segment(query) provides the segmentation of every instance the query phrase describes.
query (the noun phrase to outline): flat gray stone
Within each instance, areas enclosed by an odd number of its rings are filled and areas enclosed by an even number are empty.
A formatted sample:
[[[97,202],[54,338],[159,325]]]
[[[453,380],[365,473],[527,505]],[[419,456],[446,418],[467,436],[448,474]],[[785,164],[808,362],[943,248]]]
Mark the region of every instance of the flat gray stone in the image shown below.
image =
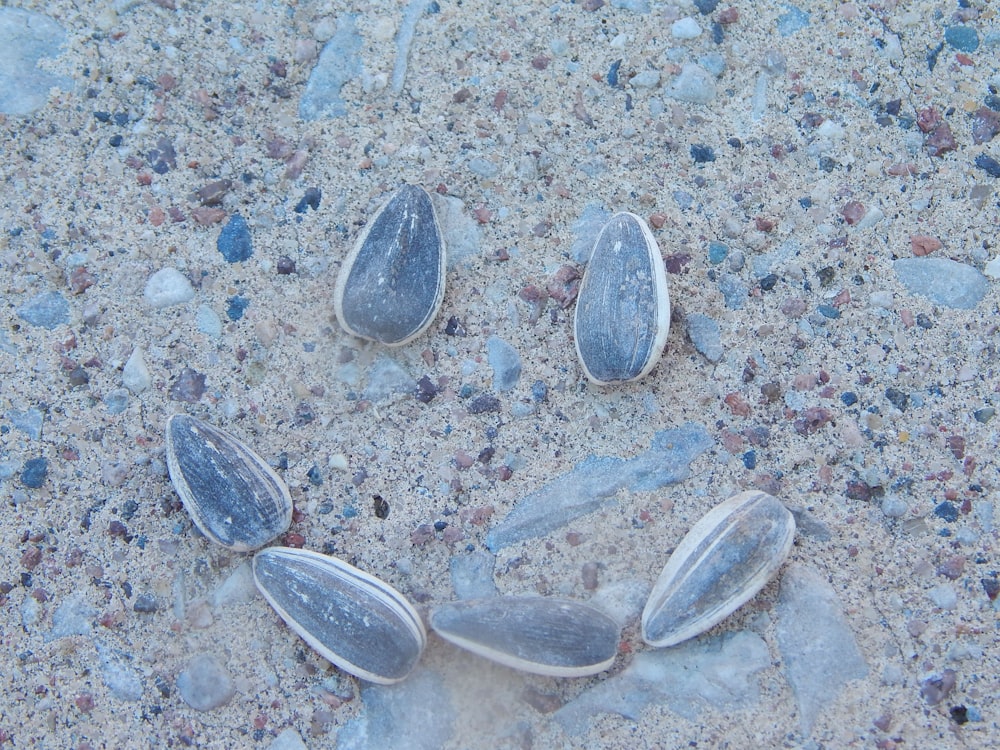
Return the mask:
[[[141,678],[136,668],[132,666],[132,657],[124,652],[118,649],[98,644],[97,647],[100,660],[100,670],[106,686],[111,694],[118,699],[129,702],[139,701],[143,694],[143,687]]]
[[[661,704],[690,721],[696,721],[704,708],[712,707],[726,714],[748,707],[757,702],[759,695],[758,673],[770,666],[770,655],[763,639],[748,630],[708,638],[699,638],[671,648],[640,652],[623,672],[597,684],[552,714],[554,718],[571,736],[586,732],[591,717],[612,713],[637,722],[643,710],[653,703]]]
[[[68,301],[57,291],[51,291],[37,294],[18,308],[17,313],[20,318],[33,326],[45,328],[51,330],[70,321]]]
[[[501,392],[513,390],[520,378],[522,366],[521,359],[516,349],[498,336],[492,335],[487,341],[487,352],[489,365],[493,370],[493,389]]]
[[[799,713],[800,726],[804,735],[808,736],[820,712],[835,699],[848,681],[863,678],[868,674],[868,666],[861,653],[835,591],[815,570],[800,564],[791,564],[783,571],[778,604],[776,608],[777,640],[786,676],[794,694]]]
[[[985,276],[972,266],[945,258],[927,257],[914,257],[895,260],[893,267],[899,280],[910,293],[930,298],[934,303],[950,308],[972,309],[984,298],[988,287],[988,282]]]
[[[348,81],[361,73],[361,50],[362,38],[356,27],[354,14],[343,14],[338,21],[337,29],[334,35],[325,45],[307,83],[299,104],[299,117],[307,121],[346,116],[347,112],[346,104],[341,95],[341,89]]]
[[[199,711],[208,711],[226,705],[236,693],[232,677],[224,665],[214,655],[200,652],[191,658],[185,670],[181,672],[177,679],[177,686],[179,695],[189,706]]]
[[[65,39],[65,32],[55,20],[43,14],[15,8],[0,8],[0,113],[16,116],[26,116],[46,105],[51,88],[70,91],[73,84],[71,79],[42,69],[37,65],[41,59],[58,57]]]
[[[687,333],[696,350],[712,363],[718,363],[722,358],[724,353],[721,341],[721,334],[719,324],[707,315],[696,313],[690,313],[686,319]]]

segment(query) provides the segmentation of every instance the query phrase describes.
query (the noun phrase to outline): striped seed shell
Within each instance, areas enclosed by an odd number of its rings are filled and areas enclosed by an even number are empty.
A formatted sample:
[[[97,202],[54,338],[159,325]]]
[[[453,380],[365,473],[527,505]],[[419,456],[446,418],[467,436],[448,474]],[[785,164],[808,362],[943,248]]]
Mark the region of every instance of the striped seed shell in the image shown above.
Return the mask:
[[[259,548],[286,531],[291,523],[293,505],[287,486],[262,458],[234,436],[193,416],[182,414],[175,414],[168,418],[166,426],[166,453],[168,469],[172,484],[194,522],[207,538],[234,551],[247,551]]]
[[[405,344],[421,334],[433,321],[439,310],[444,296],[446,272],[446,249],[438,218],[430,196],[421,186],[404,185],[397,190],[368,223],[345,262],[338,277],[334,293],[335,312],[343,328],[352,335],[393,346]]]
[[[671,646],[703,633],[720,622],[751,598],[773,577],[789,553],[795,532],[795,519],[778,499],[762,491],[747,491],[731,497],[714,508],[694,525],[672,554],[653,588],[642,615],[641,625],[643,641],[654,647]]]
[[[670,307],[664,263],[657,244],[644,220],[632,213],[622,212],[613,216],[600,231],[585,270],[578,294],[574,320],[574,335],[577,353],[584,372],[591,381],[599,385],[636,380],[649,373],[661,356],[669,331]]]
[[[443,638],[465,649],[509,667],[537,674],[560,677],[575,677],[596,674],[608,668],[614,660],[619,643],[620,627],[609,615],[591,605],[572,600],[549,597],[531,596],[524,597],[502,596],[453,602],[436,607],[430,617],[431,627]]]
[[[420,617],[403,595],[386,583],[336,558],[303,549],[271,547],[256,553],[253,562],[254,577],[258,589],[284,621],[318,653],[339,668],[362,679],[381,684],[395,683],[406,677],[417,663],[426,644],[426,633]]]

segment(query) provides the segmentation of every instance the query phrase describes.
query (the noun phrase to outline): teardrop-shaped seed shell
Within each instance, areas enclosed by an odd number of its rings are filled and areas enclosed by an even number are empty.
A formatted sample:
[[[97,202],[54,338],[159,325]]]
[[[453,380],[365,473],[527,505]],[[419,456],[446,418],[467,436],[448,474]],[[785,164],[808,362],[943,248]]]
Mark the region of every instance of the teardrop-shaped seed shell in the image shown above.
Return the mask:
[[[407,676],[418,661],[426,643],[426,633],[420,617],[403,595],[386,583],[336,558],[301,549],[271,547],[257,553],[252,564],[257,588],[285,622],[322,656],[339,668],[362,679],[381,684],[395,683]]]
[[[762,491],[747,491],[731,497],[714,508],[694,525],[670,557],[651,593],[643,612],[641,624],[643,640],[654,648],[674,645],[704,632],[720,622],[756,594],[778,570],[790,551],[795,531],[795,519],[778,499]]]
[[[632,213],[622,212],[613,216],[603,227],[597,238],[580,285],[574,319],[574,336],[577,353],[585,374],[594,383],[602,385],[639,379],[649,373],[661,356],[669,331],[670,307],[664,263],[655,239],[644,220]]]
[[[593,606],[572,600],[549,597],[519,597],[504,596],[454,602],[438,606],[430,616],[430,625],[441,637],[467,650],[507,666],[536,674],[560,677],[575,677],[596,674],[608,668],[616,656],[620,633],[619,625],[608,615]]]
[[[352,335],[390,345],[402,345],[421,334],[433,321],[443,301],[446,273],[446,249],[439,222],[431,198],[422,187],[405,185],[397,190],[368,223],[345,262],[338,277],[334,294],[335,313],[343,328]]]
[[[260,456],[232,435],[191,415],[173,414],[166,422],[166,453],[168,469],[172,484],[194,522],[207,538],[234,551],[247,551],[259,548],[286,531],[291,523],[293,504],[287,487],[283,481]]]

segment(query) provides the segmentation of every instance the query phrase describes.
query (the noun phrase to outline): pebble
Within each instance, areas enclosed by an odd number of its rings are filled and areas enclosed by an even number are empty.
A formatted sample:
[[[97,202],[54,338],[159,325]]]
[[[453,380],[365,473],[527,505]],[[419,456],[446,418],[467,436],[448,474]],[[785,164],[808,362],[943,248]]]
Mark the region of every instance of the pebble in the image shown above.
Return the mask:
[[[554,713],[553,717],[569,735],[579,735],[587,731],[590,719],[608,713],[617,714],[633,721],[639,721],[642,711],[652,704],[661,704],[689,721],[696,722],[706,706],[728,713],[748,708],[757,702],[759,694],[759,673],[768,668],[771,662],[767,646],[761,637],[749,631],[739,632],[689,641],[673,648],[638,652],[624,671],[605,680],[588,689]]]
[[[35,408],[31,408],[25,411],[9,410],[5,415],[15,428],[28,435],[31,439],[36,440],[40,439],[42,431],[43,415],[39,409]]]
[[[309,750],[298,731],[293,728],[289,727],[280,732],[271,742],[268,746],[268,750]]]
[[[138,613],[149,614],[155,613],[159,607],[156,597],[151,594],[145,593],[137,596],[133,604],[133,611]]]
[[[686,320],[687,334],[696,350],[712,363],[718,363],[722,358],[724,353],[721,341],[720,328],[718,323],[708,316],[698,313],[692,313],[687,316]]]
[[[687,62],[665,93],[670,97],[678,100],[696,104],[708,104],[716,98],[716,86],[715,77],[709,72],[697,64]]]
[[[901,518],[905,516],[908,511],[909,507],[905,500],[893,494],[886,494],[881,501],[881,509],[884,515],[890,518]]]
[[[810,14],[793,5],[787,4],[783,4],[787,11],[778,17],[777,24],[778,30],[782,37],[787,37],[808,26],[810,22]]]
[[[228,298],[226,313],[227,317],[232,321],[236,321],[241,320],[251,300],[239,295]]]
[[[405,81],[409,54],[415,34],[417,23],[424,14],[432,8],[431,0],[410,0],[404,9],[396,37],[396,58],[391,81],[391,90],[396,96],[402,92]]]
[[[610,5],[615,8],[625,9],[638,14],[648,14],[650,11],[650,3],[646,0],[610,0]]]
[[[195,292],[188,278],[175,268],[167,267],[160,270],[151,275],[145,286],[144,295],[146,301],[151,307],[159,309],[185,303],[193,299]]]
[[[60,325],[69,323],[69,303],[58,291],[51,291],[38,294],[20,306],[17,310],[17,316],[33,326],[42,327],[50,330],[54,329]]]
[[[214,339],[218,339],[222,335],[223,325],[221,317],[207,304],[201,304],[197,309],[195,315],[195,322],[197,327],[200,332]]]
[[[778,603],[775,611],[777,622],[776,637],[786,676],[791,687],[798,707],[800,725],[803,733],[809,735],[818,716],[825,707],[833,703],[848,681],[863,678],[868,674],[868,667],[861,653],[837,595],[825,578],[811,568],[794,562],[786,567],[782,576]]]
[[[987,280],[975,267],[946,258],[927,256],[922,257],[901,258],[893,262],[893,267],[899,280],[910,293],[923,296],[944,307],[963,309],[973,309],[985,296],[988,286]]]
[[[321,189],[317,187],[311,187],[306,189],[304,194],[294,208],[295,213],[301,214],[306,213],[308,209],[318,210],[320,206],[322,195]]]
[[[124,412],[127,408],[129,400],[129,393],[127,389],[123,388],[118,388],[110,391],[104,396],[103,401],[109,414],[119,414]]]
[[[62,27],[49,16],[25,10],[5,7],[0,9],[0,49],[4,50],[0,58],[0,113],[13,116],[26,116],[46,105],[52,87],[67,91],[73,90],[73,81],[67,77],[50,72],[47,65],[39,66],[40,60],[59,57],[66,36]]]
[[[495,557],[489,553],[478,551],[470,553],[460,554],[452,557],[449,566],[452,584],[456,597],[461,600],[478,599],[496,596],[498,592],[494,580]]]
[[[239,214],[233,214],[225,226],[221,230],[217,240],[217,248],[228,263],[242,262],[247,260],[253,255],[252,241],[249,227],[245,219]]]
[[[724,243],[716,241],[709,242],[708,253],[709,260],[714,266],[725,260],[729,253],[729,247]]]
[[[211,602],[215,608],[248,603],[256,599],[258,594],[251,567],[250,562],[243,562],[219,585],[212,595]]]
[[[719,282],[719,288],[720,292],[723,296],[725,305],[728,309],[739,310],[744,309],[749,297],[749,287],[735,274],[728,273],[720,275]]]
[[[629,85],[636,90],[653,89],[660,85],[660,72],[655,70],[645,70],[638,73],[629,80]]]
[[[311,73],[299,103],[299,116],[306,121],[345,116],[347,112],[346,104],[341,95],[342,86],[361,73],[361,55],[362,37],[355,25],[356,14],[346,13],[339,16],[336,32],[325,44]]]
[[[139,701],[143,695],[144,689],[140,675],[133,665],[131,656],[121,650],[98,643],[97,647],[100,663],[100,668],[103,680],[110,693],[120,700],[131,702]]]
[[[498,391],[503,392],[512,390],[516,385],[521,375],[522,365],[521,359],[516,349],[498,336],[492,335],[487,341],[488,362],[493,371],[493,388]]]
[[[148,389],[151,385],[151,375],[144,361],[144,350],[137,346],[130,355],[123,368],[122,375],[122,383],[132,394],[138,394]]]
[[[470,159],[467,165],[470,170],[478,176],[486,180],[492,180],[499,172],[499,167],[492,162],[482,157],[475,157]]]
[[[975,166],[984,171],[992,177],[996,178],[1000,178],[1000,161],[986,154],[979,154],[974,161]]]
[[[337,733],[336,750],[383,750],[387,748],[406,748],[410,750],[436,750],[447,745],[452,735],[456,717],[450,690],[442,677],[435,672],[425,669],[418,669],[405,681],[395,685],[379,685],[367,682],[361,683],[360,698],[360,709],[355,717],[347,721]]]
[[[56,609],[52,616],[52,626],[45,640],[50,641],[65,637],[77,635],[88,635],[92,632],[94,620],[98,614],[83,595],[73,595],[62,601]]]
[[[198,653],[190,659],[185,669],[177,677],[177,689],[182,700],[196,710],[204,712],[223,706],[229,703],[235,694],[235,686],[232,678],[225,666],[213,655],[206,653]]]
[[[687,40],[696,38],[702,33],[702,29],[695,19],[691,17],[684,17],[673,22],[671,26],[671,34],[674,38]]]
[[[960,52],[971,53],[975,52],[978,48],[980,43],[978,32],[972,27],[959,25],[946,28],[944,36],[946,42],[952,47]]]
[[[416,380],[396,361],[385,355],[380,355],[373,364],[369,372],[368,383],[363,392],[364,399],[374,402],[393,400],[405,395],[411,395],[417,388]]]
[[[517,500],[511,512],[490,531],[485,544],[494,552],[524,540],[545,535],[592,511],[614,502],[617,493],[624,488],[632,492],[648,492],[686,479],[690,472],[690,463],[714,444],[704,427],[696,423],[689,423],[679,428],[659,431],[655,435],[649,449],[631,459],[590,455],[568,472],[557,477],[541,488]]]
[[[46,458],[41,457],[26,460],[21,475],[21,481],[26,487],[33,488],[40,488],[44,483],[47,477],[48,467],[48,462]]]
[[[196,403],[200,400],[206,389],[206,376],[190,368],[184,368],[173,384],[169,387],[169,396],[172,400],[190,403]]]
[[[957,607],[958,599],[954,586],[948,583],[941,583],[928,591],[927,596],[934,605],[945,610],[952,610]]]

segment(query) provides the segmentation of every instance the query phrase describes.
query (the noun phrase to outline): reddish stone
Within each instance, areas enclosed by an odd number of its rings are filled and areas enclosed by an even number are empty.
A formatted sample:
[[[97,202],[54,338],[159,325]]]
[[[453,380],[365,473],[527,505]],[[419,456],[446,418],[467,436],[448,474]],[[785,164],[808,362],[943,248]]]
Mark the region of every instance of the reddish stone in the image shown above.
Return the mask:
[[[745,417],[750,414],[750,407],[739,392],[731,392],[725,396],[724,401],[734,415]]]
[[[911,235],[910,240],[912,253],[916,256],[925,256],[943,247],[943,243],[936,237],[923,235]]]
[[[863,204],[857,201],[850,201],[842,207],[840,212],[849,226],[854,226],[864,218],[866,210]]]

